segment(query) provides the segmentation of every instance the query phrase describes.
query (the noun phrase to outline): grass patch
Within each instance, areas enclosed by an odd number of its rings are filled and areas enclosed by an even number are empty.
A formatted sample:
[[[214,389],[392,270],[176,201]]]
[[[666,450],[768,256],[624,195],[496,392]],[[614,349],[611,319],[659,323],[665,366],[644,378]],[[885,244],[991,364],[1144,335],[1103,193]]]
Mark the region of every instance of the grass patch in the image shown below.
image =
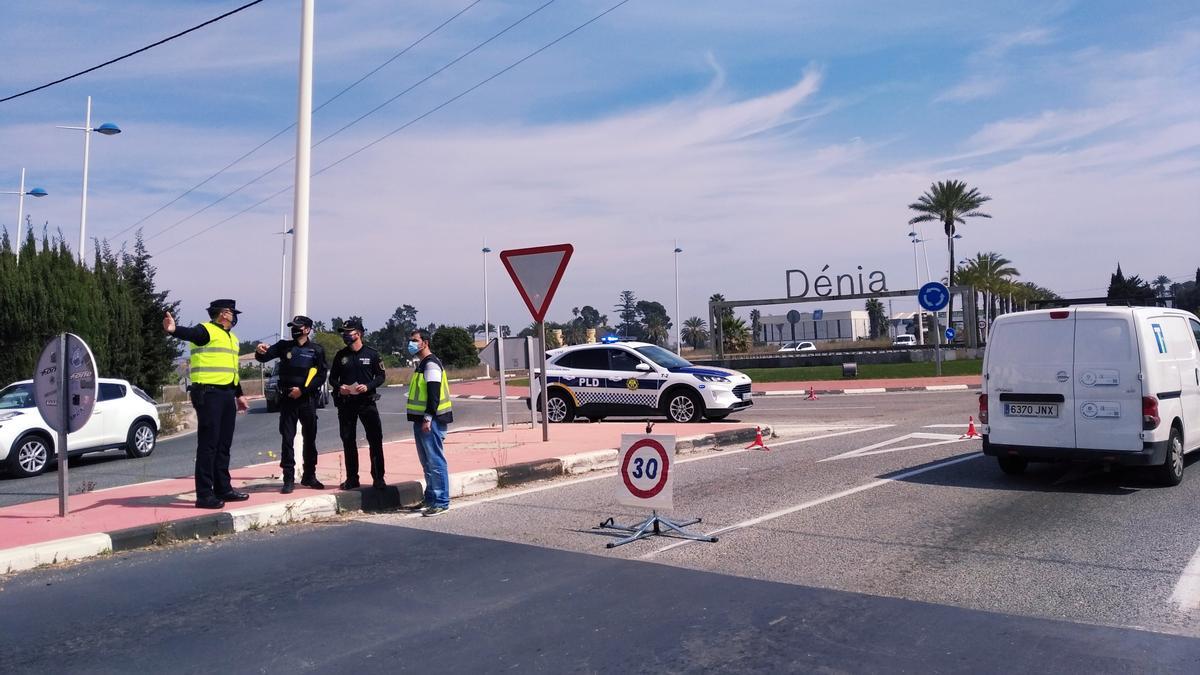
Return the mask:
[[[782,382],[805,381],[842,380],[842,367],[838,366],[825,366],[747,369],[743,371],[755,382]],[[858,364],[858,379],[897,379],[935,376],[936,365],[933,361],[892,364]],[[943,363],[943,376],[980,375],[982,368],[982,359],[947,361]]]

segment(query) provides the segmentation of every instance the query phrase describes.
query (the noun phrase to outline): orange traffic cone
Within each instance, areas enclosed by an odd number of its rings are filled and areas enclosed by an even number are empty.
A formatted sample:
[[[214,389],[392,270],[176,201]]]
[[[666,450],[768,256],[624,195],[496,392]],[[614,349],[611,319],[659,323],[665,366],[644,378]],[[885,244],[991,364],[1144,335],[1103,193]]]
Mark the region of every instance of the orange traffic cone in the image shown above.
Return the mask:
[[[756,427],[756,439],[745,449],[760,448],[765,451],[771,450],[764,444],[762,430],[761,432],[761,427]]]
[[[977,431],[973,420],[973,416],[969,416],[969,422],[968,429],[966,434],[962,435],[959,440],[978,438],[983,438]]]
[[[815,391],[815,386],[810,384],[810,389],[807,395],[804,400],[814,401],[819,399]]]

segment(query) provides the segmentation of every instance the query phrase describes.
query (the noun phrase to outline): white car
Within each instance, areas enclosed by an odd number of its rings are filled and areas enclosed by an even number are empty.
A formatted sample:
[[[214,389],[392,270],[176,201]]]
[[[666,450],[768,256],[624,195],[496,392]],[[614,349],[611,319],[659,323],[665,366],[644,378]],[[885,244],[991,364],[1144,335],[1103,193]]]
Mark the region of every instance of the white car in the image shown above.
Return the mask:
[[[807,341],[802,341],[800,342],[790,342],[782,344],[776,353],[788,352],[815,351],[818,349],[813,342]]]
[[[897,335],[892,342],[892,346],[917,346],[917,341],[916,336],[909,334],[902,335]]]
[[[577,415],[597,422],[607,416],[631,416],[664,415],[674,422],[684,423],[720,419],[752,405],[751,379],[743,373],[726,369],[696,365],[657,345],[640,342],[598,343],[555,349],[547,352],[547,375],[548,419],[553,422],[571,422]],[[540,402],[540,383],[536,381],[531,384],[531,395]]]
[[[99,378],[97,397],[92,416],[84,427],[68,436],[68,453],[72,456],[120,448],[131,458],[147,457],[154,451],[160,423],[154,401],[143,391],[124,380]],[[36,407],[31,379],[11,384],[0,391],[0,466],[6,465],[12,473],[23,477],[34,476],[42,473],[54,458],[56,433],[45,422]]]

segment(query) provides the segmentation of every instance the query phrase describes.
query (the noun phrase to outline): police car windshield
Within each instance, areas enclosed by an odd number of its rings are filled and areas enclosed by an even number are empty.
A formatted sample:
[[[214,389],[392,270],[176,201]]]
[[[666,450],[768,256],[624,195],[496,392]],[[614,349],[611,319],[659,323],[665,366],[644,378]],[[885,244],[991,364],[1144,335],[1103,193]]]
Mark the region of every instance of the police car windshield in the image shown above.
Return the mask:
[[[636,347],[635,350],[658,365],[668,369],[681,368],[692,366],[690,362],[661,347],[653,345],[646,346]]]
[[[0,409],[14,409],[31,408],[35,406],[30,384],[17,384],[11,385],[0,392]]]

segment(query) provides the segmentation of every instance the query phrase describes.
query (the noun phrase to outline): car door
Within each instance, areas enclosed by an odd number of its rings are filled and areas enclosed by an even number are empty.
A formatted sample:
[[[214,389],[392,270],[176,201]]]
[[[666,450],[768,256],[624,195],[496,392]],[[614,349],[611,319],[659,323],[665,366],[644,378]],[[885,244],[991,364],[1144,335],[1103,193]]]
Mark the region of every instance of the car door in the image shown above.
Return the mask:
[[[1073,379],[1074,373],[1075,310],[1014,315],[995,325],[985,356],[985,388],[989,398],[989,434],[992,443],[1040,447],[1072,448],[1076,446]]]
[[[654,366],[633,351],[622,347],[610,347],[609,352],[609,364],[610,374],[608,379],[610,394],[615,404],[619,405],[629,414],[642,414],[655,409],[664,377]]]
[[[97,399],[93,407],[92,415],[81,429],[68,435],[68,451],[73,453],[77,450],[96,447],[105,444],[107,419],[112,415],[107,414],[111,409],[111,405],[104,397],[106,392],[111,396],[113,392],[105,382],[98,383]]]
[[[559,384],[570,392],[580,414],[585,416],[593,412],[604,413],[607,400],[608,357],[607,348],[598,347],[575,350],[561,356],[547,372],[549,384]]]
[[[132,395],[128,387],[122,384],[100,382],[96,406],[96,411],[102,411],[103,417],[103,427],[102,438],[98,440],[98,444],[106,445],[126,442],[129,428],[132,422],[131,411],[127,398]]]
[[[1190,449],[1195,448],[1200,448],[1200,321],[1189,318],[1188,321],[1193,340],[1191,369],[1190,378],[1186,372],[1181,373],[1181,395],[1185,419],[1184,437],[1186,446]]]
[[[1075,400],[1076,445],[1080,448],[1099,450],[1136,451],[1142,448],[1141,402],[1142,388],[1138,378],[1141,371],[1140,358],[1131,320],[1124,316],[1094,316],[1082,314],[1076,319],[1075,334],[1073,391]]]

